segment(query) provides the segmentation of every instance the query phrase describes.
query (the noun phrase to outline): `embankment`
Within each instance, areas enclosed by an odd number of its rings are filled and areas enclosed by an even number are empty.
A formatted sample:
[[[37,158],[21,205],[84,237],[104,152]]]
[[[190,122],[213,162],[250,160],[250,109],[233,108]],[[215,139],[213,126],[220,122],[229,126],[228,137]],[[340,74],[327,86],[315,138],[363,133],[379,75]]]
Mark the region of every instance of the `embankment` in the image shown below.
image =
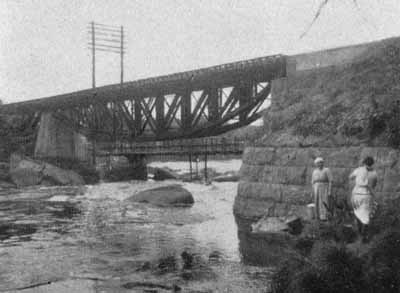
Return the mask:
[[[295,215],[302,217],[306,214],[305,205],[311,202],[311,177],[314,157],[319,156],[326,158],[326,164],[332,171],[334,179],[334,195],[338,201],[346,201],[350,191],[348,176],[366,155],[370,155],[375,158],[379,181],[376,192],[380,204],[385,204],[400,196],[400,167],[399,156],[400,134],[400,39],[396,38],[362,45],[287,57],[287,77],[272,82],[272,91],[271,106],[264,115],[264,131],[255,144],[244,151],[237,196],[234,205],[234,212],[239,228],[239,235],[242,246],[251,246],[250,236],[246,235],[250,224],[263,216],[282,216]]]

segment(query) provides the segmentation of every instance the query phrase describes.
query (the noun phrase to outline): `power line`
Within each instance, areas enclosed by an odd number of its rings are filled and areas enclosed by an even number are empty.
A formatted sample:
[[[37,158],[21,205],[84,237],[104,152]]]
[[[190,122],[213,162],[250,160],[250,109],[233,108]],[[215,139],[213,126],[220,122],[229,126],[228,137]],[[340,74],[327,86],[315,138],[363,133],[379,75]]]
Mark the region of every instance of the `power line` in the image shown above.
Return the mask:
[[[89,39],[87,44],[92,53],[92,87],[95,88],[96,86],[96,79],[95,81],[96,73],[96,65],[95,67],[96,60],[96,56],[95,52],[100,51],[112,53],[116,53],[120,55],[120,80],[121,84],[123,83],[124,71],[124,56],[126,48],[124,44],[124,30],[122,25],[120,27],[96,23],[93,20],[88,28]]]
[[[119,54],[121,53],[120,51],[116,51],[108,49],[100,48],[96,48],[96,51],[108,52],[113,53]],[[93,49],[90,47],[88,47],[88,49]],[[125,51],[124,53],[126,53]]]
[[[95,41],[104,41],[114,43],[120,43],[120,40],[116,39],[108,39],[95,37]],[[91,40],[92,39],[88,40],[91,41]]]
[[[120,30],[115,29],[111,29],[107,28],[97,27],[95,26],[96,31],[100,31],[111,32],[120,33]],[[88,29],[91,29],[91,27],[88,27]]]
[[[106,32],[97,31],[94,27],[96,34],[97,35],[107,36],[120,38],[121,36],[120,34],[104,33]],[[93,32],[90,30],[87,32],[90,34]]]
[[[97,46],[108,48],[117,49],[121,49],[121,48],[121,46],[112,46],[103,44],[95,43],[87,43],[87,45],[96,47]],[[126,49],[127,48],[122,48],[122,49]]]
[[[121,27],[113,25],[108,25],[96,22],[93,22],[95,26],[98,26],[107,27],[119,29]],[[90,25],[92,23],[91,21]]]

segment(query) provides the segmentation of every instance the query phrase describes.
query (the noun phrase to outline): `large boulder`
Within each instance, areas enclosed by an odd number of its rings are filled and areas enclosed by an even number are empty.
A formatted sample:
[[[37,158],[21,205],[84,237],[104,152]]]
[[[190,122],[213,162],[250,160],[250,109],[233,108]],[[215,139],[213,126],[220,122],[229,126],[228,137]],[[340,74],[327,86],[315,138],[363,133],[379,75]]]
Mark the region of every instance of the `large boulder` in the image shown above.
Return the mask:
[[[40,184],[43,179],[43,173],[44,165],[38,162],[32,160],[26,159],[22,159],[16,164],[10,164],[10,174],[12,182],[16,184],[18,187],[22,187],[36,185]]]
[[[50,164],[46,163],[45,162],[44,167],[44,168],[42,172],[45,178],[51,181],[55,182],[56,185],[83,185],[86,183],[85,182],[81,176],[77,173],[71,170],[65,170]]]
[[[181,186],[179,185],[170,185],[143,191],[133,195],[126,200],[135,202],[148,203],[153,204],[159,206],[184,206],[193,205],[194,201],[192,194]]]
[[[291,234],[299,234],[302,230],[303,226],[300,218],[294,216],[289,217],[264,217],[259,220],[251,225],[252,231],[254,233],[283,233],[287,232]]]
[[[49,185],[50,182],[53,185],[82,185],[85,183],[83,179],[80,175],[75,172],[71,170],[65,170],[50,164],[37,161],[28,158],[24,158],[13,156],[10,165],[10,176],[13,183],[18,187],[22,187],[42,184]]]

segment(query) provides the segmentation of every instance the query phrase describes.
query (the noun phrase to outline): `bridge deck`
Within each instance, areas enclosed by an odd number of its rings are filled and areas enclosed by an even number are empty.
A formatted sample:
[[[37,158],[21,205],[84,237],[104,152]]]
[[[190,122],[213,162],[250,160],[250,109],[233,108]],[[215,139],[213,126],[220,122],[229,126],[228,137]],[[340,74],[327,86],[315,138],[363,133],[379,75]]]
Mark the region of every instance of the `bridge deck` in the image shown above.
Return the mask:
[[[210,82],[217,86],[231,85],[234,82],[240,81],[244,77],[250,75],[252,78],[261,80],[284,76],[286,69],[286,56],[282,55],[273,55],[264,57],[214,66],[201,69],[144,79],[135,81],[99,87],[95,89],[90,89],[49,97],[14,103],[7,104],[0,106],[0,114],[12,114],[37,111],[51,111],[57,109],[63,109],[71,107],[89,105],[94,102],[121,101],[129,97],[135,98],[143,96],[150,96],[162,94],[172,94],[186,86],[190,81],[191,90],[198,90],[210,85]]]

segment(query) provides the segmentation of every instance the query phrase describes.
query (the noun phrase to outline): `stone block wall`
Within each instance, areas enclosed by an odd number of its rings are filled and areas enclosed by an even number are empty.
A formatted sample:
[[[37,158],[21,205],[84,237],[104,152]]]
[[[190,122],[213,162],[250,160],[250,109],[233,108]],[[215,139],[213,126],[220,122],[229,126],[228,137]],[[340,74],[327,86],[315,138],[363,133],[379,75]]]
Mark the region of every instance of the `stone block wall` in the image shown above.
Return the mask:
[[[243,161],[240,172],[240,180],[234,206],[234,213],[238,218],[254,221],[264,216],[281,216],[296,215],[302,217],[306,216],[306,205],[312,201],[311,184],[311,175],[314,168],[313,163],[315,157],[320,156],[325,158],[326,166],[331,169],[333,176],[333,196],[340,201],[347,200],[351,192],[351,187],[347,178],[354,168],[358,167],[365,156],[369,155],[375,158],[375,168],[378,174],[378,184],[376,188],[377,200],[382,203],[394,197],[400,196],[400,163],[399,159],[400,151],[386,147],[332,147],[328,148],[314,147],[249,147],[244,150]]]

